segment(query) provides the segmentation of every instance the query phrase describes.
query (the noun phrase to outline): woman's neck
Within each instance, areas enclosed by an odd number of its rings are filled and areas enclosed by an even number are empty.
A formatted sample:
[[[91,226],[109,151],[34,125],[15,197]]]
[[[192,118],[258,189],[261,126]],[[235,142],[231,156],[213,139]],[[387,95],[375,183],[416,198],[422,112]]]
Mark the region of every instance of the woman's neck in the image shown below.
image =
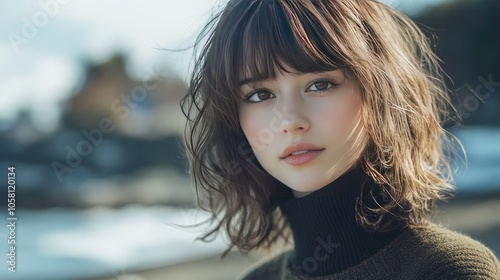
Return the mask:
[[[371,178],[364,173],[360,167],[356,166],[332,182],[320,189],[303,196],[285,200],[279,203],[280,209],[287,218],[293,233],[295,247],[290,259],[291,270],[298,274],[313,276],[322,276],[335,273],[356,265],[382,248],[399,234],[399,230],[384,233],[368,232],[358,224],[355,211],[357,198],[363,186],[368,189],[375,184]]]

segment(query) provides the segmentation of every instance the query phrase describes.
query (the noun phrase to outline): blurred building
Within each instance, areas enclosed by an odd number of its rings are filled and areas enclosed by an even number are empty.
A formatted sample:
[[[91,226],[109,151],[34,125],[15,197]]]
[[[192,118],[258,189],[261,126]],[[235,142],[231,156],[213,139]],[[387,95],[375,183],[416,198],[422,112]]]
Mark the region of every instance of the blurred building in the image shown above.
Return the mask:
[[[104,63],[87,66],[86,74],[81,85],[63,106],[62,120],[58,129],[47,135],[38,130],[33,121],[32,115],[28,111],[22,112],[0,137],[0,162],[6,162],[17,165],[23,174],[17,182],[24,187],[18,191],[23,197],[23,207],[36,207],[65,206],[82,207],[96,205],[124,205],[130,203],[157,204],[191,204],[193,196],[187,176],[187,161],[183,152],[180,134],[185,122],[179,104],[180,100],[187,90],[187,85],[179,78],[162,69],[152,69],[147,80],[134,80],[126,71],[126,59],[123,55],[117,54]]]
[[[69,100],[64,112],[64,125],[68,128],[86,128],[90,129],[99,127],[99,122],[104,118],[109,118],[116,128],[114,133],[143,138],[153,138],[180,133],[184,124],[179,104],[180,100],[187,90],[187,86],[180,78],[163,73],[152,73],[148,80],[144,81],[133,80],[127,73],[125,65],[125,57],[118,54],[101,64],[88,67],[83,87]]]
[[[467,0],[456,0],[446,2],[415,17],[415,20],[425,31],[432,40],[432,45],[439,58],[443,61],[442,66],[451,79],[448,85],[453,92],[453,101],[463,119],[463,125],[468,126],[475,125],[500,126],[500,55],[499,51],[500,45],[500,1],[494,0],[471,1]]]

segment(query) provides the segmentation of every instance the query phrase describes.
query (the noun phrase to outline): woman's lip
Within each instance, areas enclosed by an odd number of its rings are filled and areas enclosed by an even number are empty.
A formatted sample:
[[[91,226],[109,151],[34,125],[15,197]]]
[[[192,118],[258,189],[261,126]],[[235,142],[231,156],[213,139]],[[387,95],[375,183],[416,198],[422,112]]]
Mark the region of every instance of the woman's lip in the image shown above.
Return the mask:
[[[305,153],[294,155],[292,154],[282,159],[287,163],[287,164],[295,166],[302,165],[308,163],[313,160],[318,156],[321,154],[324,149],[320,149],[322,150],[315,150],[309,151]]]
[[[308,151],[315,150],[320,150],[323,148],[312,144],[300,142],[297,143],[293,144],[292,144],[285,148],[282,152],[280,158],[283,159],[290,155],[294,152],[303,151],[310,150]]]

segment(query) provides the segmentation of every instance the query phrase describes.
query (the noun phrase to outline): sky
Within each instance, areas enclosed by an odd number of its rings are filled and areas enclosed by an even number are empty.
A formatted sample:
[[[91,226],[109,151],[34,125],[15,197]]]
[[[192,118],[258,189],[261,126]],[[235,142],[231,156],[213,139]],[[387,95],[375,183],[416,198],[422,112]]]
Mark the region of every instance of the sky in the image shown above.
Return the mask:
[[[174,73],[187,80],[189,72],[191,51],[173,52],[160,49],[174,49],[190,47],[203,24],[207,21],[213,10],[224,5],[228,0],[150,0],[146,1],[132,0],[125,2],[117,0],[41,0],[37,1],[25,0],[10,1],[0,0],[0,132],[8,127],[21,110],[28,110],[39,129],[48,133],[56,129],[60,116],[62,104],[81,82],[84,61],[102,62],[118,51],[127,55],[127,71],[136,79],[146,79],[166,65],[170,65]],[[435,0],[385,0],[390,4],[410,14],[417,12],[421,9],[440,2]]]

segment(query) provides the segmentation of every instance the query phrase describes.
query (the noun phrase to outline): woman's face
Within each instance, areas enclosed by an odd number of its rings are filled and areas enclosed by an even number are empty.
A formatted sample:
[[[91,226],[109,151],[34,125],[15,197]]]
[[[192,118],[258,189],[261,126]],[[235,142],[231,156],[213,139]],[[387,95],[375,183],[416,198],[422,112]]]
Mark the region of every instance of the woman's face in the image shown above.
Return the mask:
[[[366,142],[366,136],[361,124],[361,101],[360,86],[355,77],[345,74],[340,70],[311,73],[279,73],[275,80],[255,81],[242,80],[241,95],[247,102],[240,102],[239,107],[240,125],[257,159],[264,169],[275,178],[292,189],[297,197],[316,190],[333,181],[350,168],[359,159]],[[314,146],[298,148],[300,150],[317,150],[283,158],[283,153],[287,147],[300,143],[309,144]]]

